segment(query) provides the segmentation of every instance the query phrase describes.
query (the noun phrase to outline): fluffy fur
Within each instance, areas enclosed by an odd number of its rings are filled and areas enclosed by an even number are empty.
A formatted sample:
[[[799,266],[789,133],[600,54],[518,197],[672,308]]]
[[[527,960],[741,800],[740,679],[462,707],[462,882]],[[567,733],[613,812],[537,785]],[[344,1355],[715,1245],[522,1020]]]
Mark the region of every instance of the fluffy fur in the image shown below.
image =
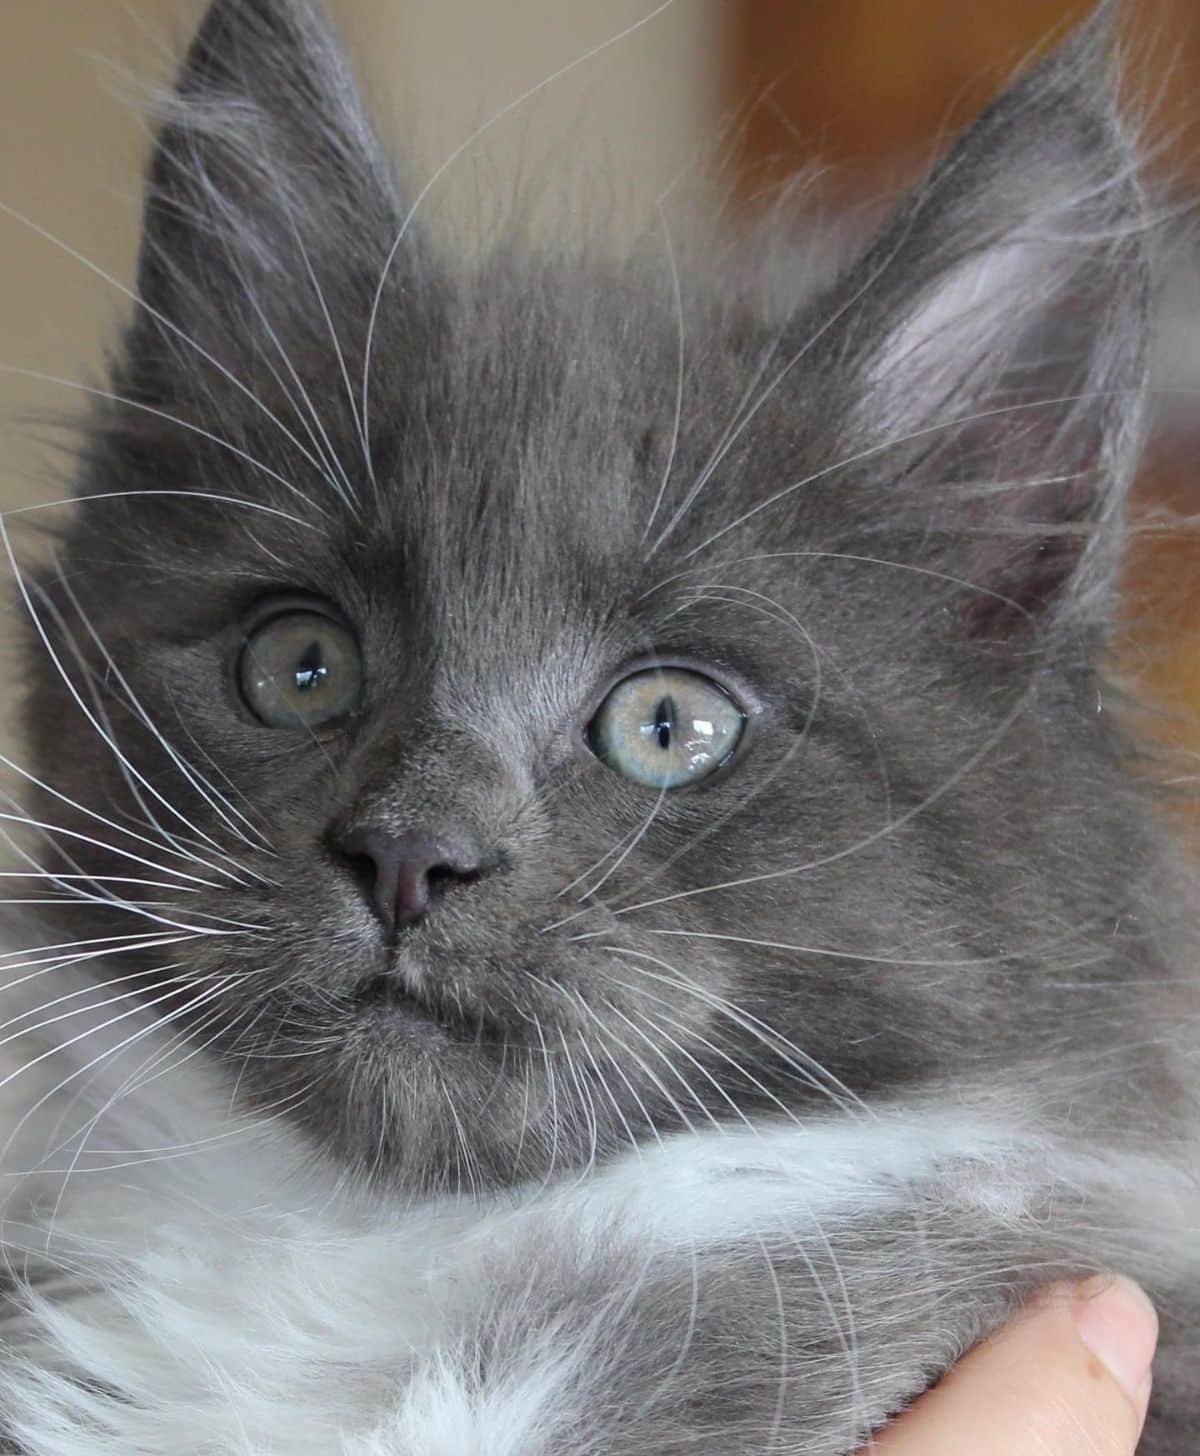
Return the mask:
[[[32,931],[13,934],[5,996],[26,1053],[9,1094],[49,1074],[45,1092],[20,1097],[5,1228],[12,1280],[0,1398],[7,1438],[26,1456],[331,1452],[376,1456],[679,1456],[693,1450],[845,1456],[1047,1280],[1116,1264],[1147,1281],[1163,1307],[1164,1345],[1147,1443],[1154,1456],[1186,1451],[1197,1421],[1195,884],[1115,716],[1103,666],[1143,409],[1150,265],[1135,153],[1114,108],[1104,16],[994,105],[857,261],[817,291],[738,261],[718,280],[676,250],[619,264],[497,250],[471,268],[434,254],[365,119],[335,42],[306,0],[215,0],[166,103],[149,181],[137,304],[86,438],[76,503],[48,565],[29,572],[4,534],[30,630],[24,857],[47,891]],[[616,774],[590,751],[589,725],[611,685],[648,664],[702,671],[742,705],[748,728],[735,759],[700,785],[658,794]],[[366,694],[351,718],[326,732],[264,725],[239,692],[238,656],[265,613],[318,602],[359,644]],[[436,836],[457,870],[423,919],[399,932],[380,922],[355,844],[376,834]]]

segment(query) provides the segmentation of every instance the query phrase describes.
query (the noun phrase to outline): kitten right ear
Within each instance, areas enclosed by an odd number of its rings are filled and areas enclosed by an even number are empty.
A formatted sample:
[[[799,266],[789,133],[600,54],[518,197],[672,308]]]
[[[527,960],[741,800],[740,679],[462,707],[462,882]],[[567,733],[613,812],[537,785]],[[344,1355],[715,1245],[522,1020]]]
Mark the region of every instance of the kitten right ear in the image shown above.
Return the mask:
[[[174,90],[159,105],[160,130],[149,172],[137,292],[147,307],[135,321],[128,354],[136,369],[140,348],[160,365],[179,350],[154,313],[221,358],[245,357],[273,333],[283,334],[299,322],[298,295],[308,316],[319,307],[315,283],[330,300],[339,321],[364,319],[406,212],[386,160],[365,115],[349,66],[326,22],[308,0],[213,0],[180,69]],[[389,275],[399,284],[410,252],[407,248]]]
[[[875,442],[891,482],[877,504],[880,515],[909,518],[930,542],[945,542],[949,569],[1016,604],[1010,625],[1050,608],[1100,619],[1109,608],[1121,547],[1121,506],[1135,465],[1144,402],[1148,330],[1148,221],[1134,149],[1115,102],[1114,8],[1107,4],[1055,54],[1024,76],[971,128],[841,285],[828,376],[836,381],[850,438]],[[976,614],[991,633],[999,624],[982,609]]]

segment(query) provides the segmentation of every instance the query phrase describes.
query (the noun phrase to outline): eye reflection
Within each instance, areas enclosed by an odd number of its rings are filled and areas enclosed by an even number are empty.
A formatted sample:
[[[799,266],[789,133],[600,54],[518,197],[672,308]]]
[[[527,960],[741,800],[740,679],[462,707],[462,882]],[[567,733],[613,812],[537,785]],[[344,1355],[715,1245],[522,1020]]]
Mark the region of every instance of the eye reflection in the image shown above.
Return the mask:
[[[589,728],[588,739],[593,751],[608,767],[634,781],[659,790],[671,789],[706,778],[724,763],[734,751],[745,727],[745,716],[724,691],[702,674],[679,668],[658,668],[636,673],[620,682],[606,698]]]
[[[356,640],[345,627],[320,613],[299,611],[274,617],[251,635],[243,649],[238,669],[241,692],[251,711],[268,727],[315,727],[347,717],[359,704],[362,691],[362,660]]]

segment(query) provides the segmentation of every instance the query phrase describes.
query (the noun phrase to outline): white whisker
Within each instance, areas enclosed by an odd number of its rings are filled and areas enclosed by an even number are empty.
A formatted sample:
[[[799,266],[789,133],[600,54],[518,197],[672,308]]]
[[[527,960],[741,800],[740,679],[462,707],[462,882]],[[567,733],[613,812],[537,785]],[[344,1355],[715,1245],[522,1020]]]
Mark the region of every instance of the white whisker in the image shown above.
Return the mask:
[[[1115,391],[1095,391],[1082,394],[1032,400],[952,417],[883,441],[841,459],[794,482],[761,501],[684,553],[680,559],[688,561],[754,517],[785,499],[797,491],[850,467],[905,445],[950,429],[1024,411],[1045,409],[1052,406],[1076,403],[1089,399],[1110,398]]]
[[[662,195],[656,201],[656,209],[664,239],[675,307],[677,331],[677,359],[676,386],[672,432],[666,463],[649,517],[643,529],[641,541],[645,542],[657,517],[668,489],[675,461],[681,428],[686,357],[685,321],[679,269]]]
[[[108,284],[181,342],[224,378],[275,426],[309,463],[320,471],[320,464],[287,427],[252,390],[214,356],[171,320],[144,300],[135,292],[69,244],[10,205],[0,202],[0,213],[21,224]]]
[[[362,365],[361,415],[369,476],[374,480],[370,425],[370,382],[375,335],[382,300],[391,271],[417,212],[431,191],[462,156],[504,118],[567,75],[639,31],[671,8],[675,0],[663,0],[650,12],[559,68],[504,105],[454,149],[450,153],[419,190],[405,215],[383,264],[369,313]]]
[[[67,378],[13,366],[0,365],[0,373],[73,390],[93,398],[102,399],[159,419],[195,434],[229,452],[272,479],[307,505],[313,505],[306,494],[284,476],[231,442],[183,418],[129,397]],[[90,493],[87,498],[89,505],[96,500],[125,499],[139,496],[193,499],[243,507],[277,517],[308,530],[318,529],[311,522],[278,509],[249,499],[196,490],[147,490]],[[77,497],[6,509],[0,515],[10,517],[63,506],[78,505]]]
[[[728,1018],[773,1051],[781,1060],[787,1062],[806,1084],[830,1098],[842,1111],[874,1117],[870,1107],[838,1078],[801,1048],[756,1016],[715,993],[700,986],[676,967],[654,956],[622,946],[610,945],[606,948],[628,959],[647,962],[659,967],[659,972],[653,972],[640,965],[634,967],[638,974],[672,987],[685,990],[717,1013]]]
[[[811,334],[800,348],[791,355],[752,405],[743,411],[740,405],[724,435],[694,484],[651,548],[652,555],[658,551],[682,520],[738,439],[791,372],[808,354],[874,287],[896,256],[906,237],[903,233],[890,251],[856,291]],[[745,400],[756,386],[778,348],[778,343],[765,355],[759,371],[751,382]],[[695,553],[688,552],[685,560]]]
[[[785,878],[810,872],[841,861],[879,842],[934,806],[996,749],[1028,707],[1031,689],[1026,689],[995,730],[989,734],[982,745],[965,759],[957,768],[919,802],[877,830],[842,849],[797,865],[677,892],[633,905],[624,906],[611,913],[618,916],[701,895]]]
[[[105,663],[107,680],[115,681],[138,719],[163,749],[185,780],[199,794],[235,837],[250,849],[258,848],[234,821],[245,817],[197,770],[182,757],[161,731],[134,691],[85,612],[74,591],[56,562],[61,586],[94,645],[101,654]],[[191,824],[190,831],[200,837],[203,842],[214,845],[223,858],[230,859],[203,831]],[[264,876],[244,864],[237,864],[237,872],[248,873],[264,883],[269,883]]]

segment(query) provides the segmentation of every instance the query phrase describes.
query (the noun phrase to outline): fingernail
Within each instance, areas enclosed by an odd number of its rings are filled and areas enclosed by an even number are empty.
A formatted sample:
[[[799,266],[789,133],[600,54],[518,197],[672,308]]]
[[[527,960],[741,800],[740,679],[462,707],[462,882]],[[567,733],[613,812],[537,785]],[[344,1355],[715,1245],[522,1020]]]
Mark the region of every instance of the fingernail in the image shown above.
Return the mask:
[[[1158,1337],[1158,1318],[1150,1299],[1138,1285],[1123,1276],[1104,1276],[1079,1285],[1073,1317],[1080,1337],[1118,1382],[1136,1408],[1144,1412],[1150,1395],[1150,1372]]]

